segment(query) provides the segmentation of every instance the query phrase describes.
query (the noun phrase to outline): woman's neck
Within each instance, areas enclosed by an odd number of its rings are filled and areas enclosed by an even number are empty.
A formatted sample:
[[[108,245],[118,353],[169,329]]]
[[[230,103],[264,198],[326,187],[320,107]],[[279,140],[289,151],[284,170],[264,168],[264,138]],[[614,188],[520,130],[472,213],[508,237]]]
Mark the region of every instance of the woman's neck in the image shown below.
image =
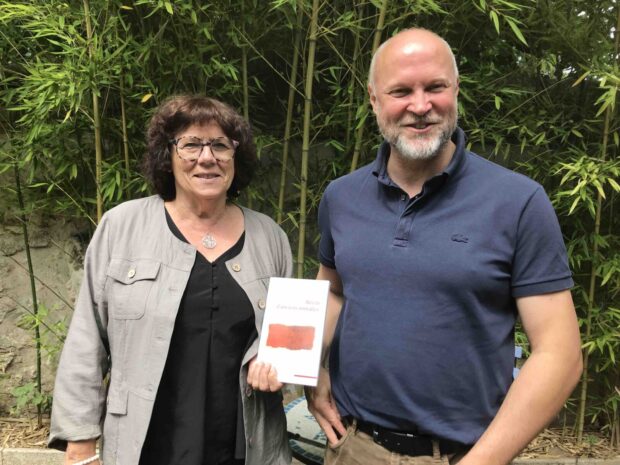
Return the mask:
[[[178,198],[166,203],[167,208],[173,219],[186,223],[194,224],[195,226],[208,228],[214,226],[225,218],[227,214],[227,202],[225,198],[221,199],[205,201],[206,202],[187,201],[187,199],[182,199]]]

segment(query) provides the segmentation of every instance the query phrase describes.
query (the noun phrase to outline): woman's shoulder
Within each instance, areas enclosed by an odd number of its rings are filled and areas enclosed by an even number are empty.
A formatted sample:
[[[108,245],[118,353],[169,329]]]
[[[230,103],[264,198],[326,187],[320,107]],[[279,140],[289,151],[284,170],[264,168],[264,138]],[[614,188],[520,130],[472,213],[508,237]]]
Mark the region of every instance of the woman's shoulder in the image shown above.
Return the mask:
[[[281,230],[280,226],[271,218],[267,215],[257,211],[250,209],[246,207],[240,206],[243,213],[246,225],[246,229],[250,228],[255,227],[267,228],[275,230]]]
[[[112,208],[105,213],[105,217],[109,220],[131,218],[136,216],[147,215],[156,209],[160,209],[163,201],[159,196],[154,195],[152,196],[126,201]]]
[[[268,242],[280,244],[284,242],[288,243],[288,237],[282,228],[271,218],[267,215],[241,206],[244,216],[246,238],[252,238],[259,241],[261,237]]]

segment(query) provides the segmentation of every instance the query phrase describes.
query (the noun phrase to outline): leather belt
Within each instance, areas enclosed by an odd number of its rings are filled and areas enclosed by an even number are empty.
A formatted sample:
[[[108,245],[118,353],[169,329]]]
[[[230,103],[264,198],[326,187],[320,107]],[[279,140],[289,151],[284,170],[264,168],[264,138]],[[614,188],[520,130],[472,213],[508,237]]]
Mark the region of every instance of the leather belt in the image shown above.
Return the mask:
[[[355,421],[357,429],[367,434],[372,437],[374,442],[380,445],[389,451],[405,455],[414,456],[433,456],[433,441],[439,442],[439,449],[441,454],[453,454],[467,450],[470,446],[457,442],[438,438],[428,435],[421,434],[418,432],[408,432],[391,430],[371,423],[349,417],[345,419],[351,424]]]

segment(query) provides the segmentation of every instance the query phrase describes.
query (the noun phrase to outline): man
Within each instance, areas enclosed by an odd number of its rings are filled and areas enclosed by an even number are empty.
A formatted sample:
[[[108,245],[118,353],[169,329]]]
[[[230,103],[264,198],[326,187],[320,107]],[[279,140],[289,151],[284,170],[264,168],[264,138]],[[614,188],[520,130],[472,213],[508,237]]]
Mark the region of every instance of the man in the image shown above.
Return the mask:
[[[321,230],[319,279],[330,280],[325,349],[329,352],[329,368],[321,368],[318,387],[307,391],[310,409],[329,438],[325,464],[401,464],[446,463],[465,465],[508,464],[554,416],[574,388],[582,368],[578,327],[570,290],[573,284],[557,218],[540,184],[494,164],[466,150],[464,134],[457,124],[458,69],[448,43],[430,31],[410,28],[389,39],[377,51],[371,64],[368,92],[384,140],[375,162],[329,184],[318,211]],[[514,325],[518,314],[531,344],[531,354],[513,383]]]

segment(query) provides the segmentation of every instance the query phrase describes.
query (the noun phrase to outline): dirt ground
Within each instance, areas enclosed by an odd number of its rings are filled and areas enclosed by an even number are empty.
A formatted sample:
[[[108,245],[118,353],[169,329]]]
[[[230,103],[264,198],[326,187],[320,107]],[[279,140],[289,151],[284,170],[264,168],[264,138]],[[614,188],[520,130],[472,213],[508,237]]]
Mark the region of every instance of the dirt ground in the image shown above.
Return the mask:
[[[572,457],[579,456],[603,459],[611,458],[620,456],[620,449],[614,449],[610,444],[608,439],[599,434],[589,432],[581,445],[577,445],[575,437],[569,434],[563,435],[560,430],[550,429],[542,432],[521,455],[522,458],[561,457]],[[49,431],[49,418],[44,419],[42,428],[38,428],[36,418],[22,418],[0,417],[0,448],[45,448]]]

